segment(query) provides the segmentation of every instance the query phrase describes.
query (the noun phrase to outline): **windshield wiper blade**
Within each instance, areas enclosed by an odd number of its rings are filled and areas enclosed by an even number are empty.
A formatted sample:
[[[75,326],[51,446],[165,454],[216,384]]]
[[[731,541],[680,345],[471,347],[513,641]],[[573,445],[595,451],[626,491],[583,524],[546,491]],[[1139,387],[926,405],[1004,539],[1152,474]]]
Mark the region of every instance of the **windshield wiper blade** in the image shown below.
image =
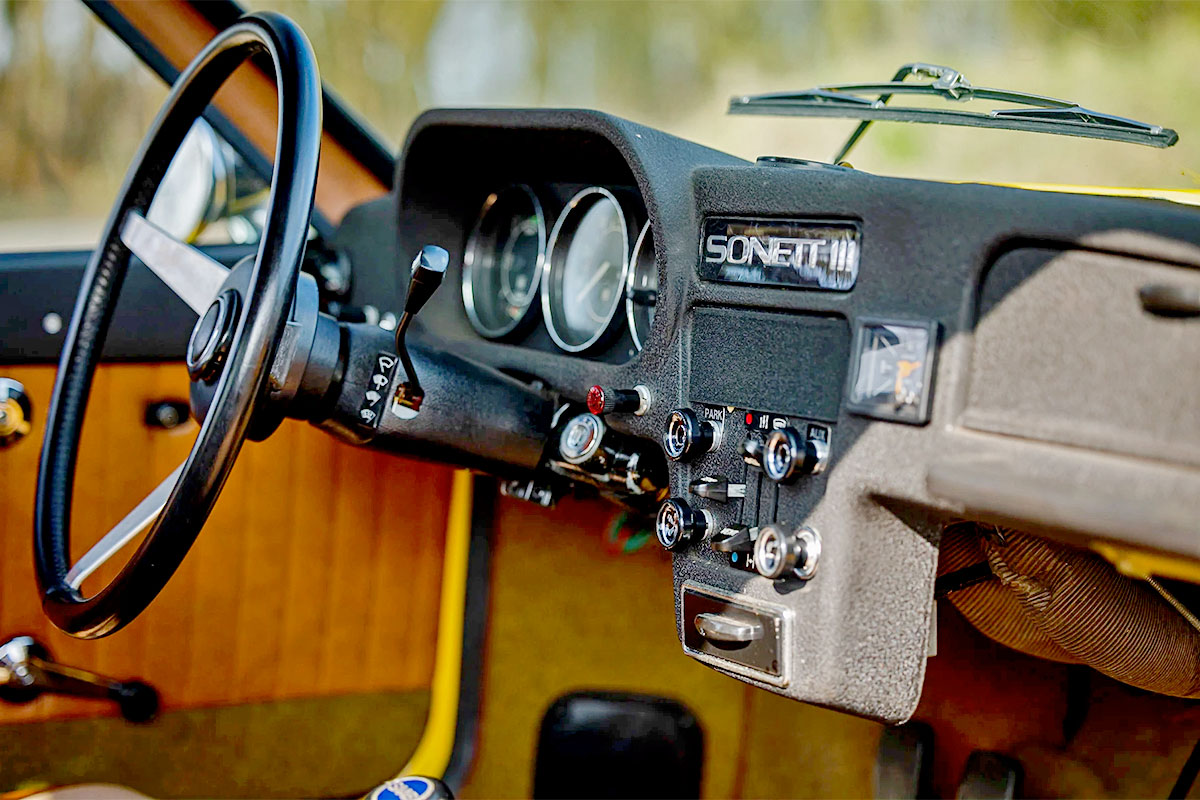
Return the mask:
[[[1178,142],[1178,134],[1171,129],[1089,109],[1072,102],[1029,93],[973,86],[960,72],[949,67],[922,63],[905,64],[889,82],[818,86],[812,89],[735,97],[730,100],[729,113],[861,119],[861,123],[833,159],[835,163],[843,160],[873,121],[879,120],[938,124],[1038,132],[1132,143],[1164,148]],[[886,104],[896,95],[933,96],[956,102],[979,100],[1016,104],[1025,107],[997,109],[985,113],[932,108],[890,107]],[[931,82],[919,83],[904,82],[910,76],[933,78]]]

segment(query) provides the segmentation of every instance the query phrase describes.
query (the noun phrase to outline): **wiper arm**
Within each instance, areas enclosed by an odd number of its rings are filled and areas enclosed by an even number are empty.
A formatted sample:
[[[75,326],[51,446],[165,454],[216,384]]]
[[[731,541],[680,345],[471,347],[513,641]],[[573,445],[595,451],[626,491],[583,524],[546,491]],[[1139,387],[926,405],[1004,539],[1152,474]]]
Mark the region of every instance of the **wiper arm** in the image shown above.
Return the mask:
[[[1076,103],[1029,93],[973,86],[960,72],[949,67],[922,63],[903,65],[890,82],[819,86],[808,90],[735,97],[730,100],[729,113],[795,116],[852,118],[863,120],[833,159],[835,163],[843,160],[874,120],[941,124],[1050,133],[1139,144],[1163,148],[1173,146],[1178,140],[1177,133],[1171,129],[1085,108]],[[934,96],[957,102],[980,100],[1018,104],[1024,108],[996,109],[986,113],[953,110],[886,106],[894,95]],[[927,83],[906,83],[909,76],[933,78]]]

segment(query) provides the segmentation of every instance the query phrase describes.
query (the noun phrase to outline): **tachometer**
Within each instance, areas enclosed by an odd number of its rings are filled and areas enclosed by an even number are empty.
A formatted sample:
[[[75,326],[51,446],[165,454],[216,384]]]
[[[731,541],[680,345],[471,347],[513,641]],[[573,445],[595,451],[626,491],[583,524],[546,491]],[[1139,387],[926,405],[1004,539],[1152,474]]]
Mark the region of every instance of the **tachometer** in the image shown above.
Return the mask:
[[[547,245],[546,224],[541,205],[533,191],[527,186],[517,185],[492,194],[485,201],[478,220],[469,238],[463,259],[462,290],[464,305],[471,324],[480,335],[489,338],[499,338],[511,333],[526,319],[538,292]]]
[[[633,257],[630,263],[626,293],[626,312],[633,342],[639,351],[645,347],[654,319],[657,299],[658,275],[652,236],[648,220],[643,227],[635,244]]]
[[[541,289],[542,309],[548,331],[557,345],[568,352],[581,352],[601,341],[610,330],[624,293],[629,265],[629,234],[624,212],[613,193],[599,186],[582,190],[573,197],[556,223],[550,237]]]

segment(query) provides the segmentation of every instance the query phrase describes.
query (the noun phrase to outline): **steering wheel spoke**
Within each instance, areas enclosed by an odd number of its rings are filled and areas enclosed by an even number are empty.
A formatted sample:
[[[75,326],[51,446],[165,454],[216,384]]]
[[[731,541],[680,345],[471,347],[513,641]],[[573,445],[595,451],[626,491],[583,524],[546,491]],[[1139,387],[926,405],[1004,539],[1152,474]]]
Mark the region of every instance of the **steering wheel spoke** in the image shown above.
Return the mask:
[[[216,296],[228,273],[227,268],[195,248],[177,240],[149,221],[135,208],[127,212],[121,228],[120,236],[122,243],[199,316],[204,314]]]
[[[185,465],[180,464],[153,490],[141,501],[115,526],[84,554],[67,573],[65,581],[72,589],[78,590],[86,579],[117,552],[150,526],[164,507]]]

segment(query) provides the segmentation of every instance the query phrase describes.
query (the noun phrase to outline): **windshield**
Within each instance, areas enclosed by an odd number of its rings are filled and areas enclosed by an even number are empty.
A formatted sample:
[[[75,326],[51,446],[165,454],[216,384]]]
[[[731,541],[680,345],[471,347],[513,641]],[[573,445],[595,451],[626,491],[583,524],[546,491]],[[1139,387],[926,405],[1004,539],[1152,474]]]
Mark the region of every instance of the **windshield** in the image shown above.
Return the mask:
[[[749,159],[769,154],[829,161],[856,126],[855,121],[727,116],[731,95],[803,89],[821,84],[888,80],[900,65],[916,60],[953,66],[978,85],[1018,89],[1075,101],[1086,107],[1177,129],[1180,143],[1168,149],[1029,133],[895,123],[874,124],[849,157],[855,167],[876,173],[932,179],[1200,189],[1200,105],[1187,100],[1200,94],[1200,76],[1189,67],[1200,44],[1200,4],[989,2],[792,2],[757,0],[724,3],[662,2],[463,2],[419,3],[252,0],[251,7],[276,9],[295,18],[313,40],[324,79],[394,147],[419,112],[434,106],[518,105],[598,108]],[[975,103],[958,108],[987,111],[987,103]]]

